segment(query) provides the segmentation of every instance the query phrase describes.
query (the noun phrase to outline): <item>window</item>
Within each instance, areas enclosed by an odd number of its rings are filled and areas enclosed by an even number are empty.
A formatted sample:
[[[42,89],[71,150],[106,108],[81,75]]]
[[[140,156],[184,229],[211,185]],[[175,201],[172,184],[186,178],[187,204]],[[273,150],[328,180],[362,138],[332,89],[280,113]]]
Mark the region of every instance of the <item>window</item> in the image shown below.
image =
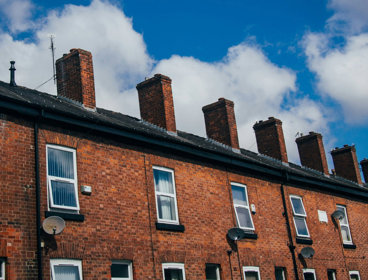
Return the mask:
[[[71,210],[79,210],[77,183],[76,160],[76,155],[75,150],[63,147],[51,145],[47,145],[47,174],[48,188],[49,204],[50,208],[55,208]]]
[[[220,265],[216,264],[206,264],[206,271],[205,269],[206,276],[206,280],[220,280]]]
[[[328,280],[336,280],[336,270],[329,269],[327,270]]]
[[[231,183],[232,192],[234,208],[236,215],[237,223],[238,227],[239,227],[246,230],[254,230],[254,227],[250,212],[247,194],[246,187],[247,186],[235,183]]]
[[[275,276],[276,280],[286,280],[286,276],[285,269],[284,267],[275,267]]]
[[[294,218],[294,224],[296,229],[297,235],[297,236],[304,237],[310,237],[309,234],[306,222],[306,213],[303,205],[302,198],[298,196],[291,195],[290,198],[292,206]]]
[[[303,269],[303,274],[304,280],[316,280],[315,270],[313,269]]]
[[[340,220],[339,220],[341,232],[342,239],[344,244],[353,244],[351,236],[349,224],[347,214],[346,207],[341,205],[337,205],[337,210],[339,210],[343,212],[344,213],[344,217]]]
[[[177,212],[177,206],[175,186],[174,177],[174,171],[166,168],[158,167],[154,167],[153,171],[156,197],[156,201],[158,220],[159,222],[179,224]]]
[[[0,259],[0,280],[5,280],[5,261],[4,259]]]
[[[245,280],[258,280],[262,279],[260,277],[259,267],[246,266],[248,267],[243,267],[244,279]]]
[[[132,265],[131,261],[125,261],[117,260],[113,260],[111,266],[111,279],[114,280],[131,280],[133,279],[132,274]]]
[[[185,280],[185,277],[184,264],[174,263],[165,263],[163,264],[162,264],[164,280]]]
[[[360,276],[359,271],[349,271],[350,280],[360,280]]]
[[[83,279],[82,274],[82,265],[80,260],[60,259],[52,259],[54,260],[50,260],[51,268],[51,275],[52,280],[81,280]]]

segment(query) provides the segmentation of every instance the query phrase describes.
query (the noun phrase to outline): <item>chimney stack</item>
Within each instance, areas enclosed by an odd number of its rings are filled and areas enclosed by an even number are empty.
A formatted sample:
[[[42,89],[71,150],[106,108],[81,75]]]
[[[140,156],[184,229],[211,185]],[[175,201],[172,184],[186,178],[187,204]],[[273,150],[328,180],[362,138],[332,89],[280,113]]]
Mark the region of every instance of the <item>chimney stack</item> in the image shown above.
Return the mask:
[[[257,144],[259,153],[269,156],[282,161],[283,162],[288,163],[288,159],[282,126],[282,122],[280,120],[273,117],[271,117],[265,121],[260,121],[256,123],[253,127],[256,135]]]
[[[360,163],[362,170],[362,171],[364,178],[366,184],[368,184],[368,159],[364,158],[366,159],[363,159]]]
[[[95,98],[95,90],[92,57],[90,52],[80,49],[71,49],[69,54],[64,55],[64,56],[56,61],[57,90],[58,96],[62,96],[80,103],[88,108],[95,109],[96,105]]]
[[[234,111],[234,103],[231,101],[223,98],[219,98],[217,102],[204,106],[202,110],[204,114],[206,129],[207,137],[212,139],[216,141],[229,146],[235,149],[239,149],[238,135],[236,121]]]
[[[176,133],[176,126],[174,108],[171,84],[171,80],[169,77],[159,74],[155,74],[153,77],[138,84],[136,87],[138,91],[140,110],[141,118],[146,121],[163,128],[168,131]]]
[[[341,148],[335,148],[331,153],[333,160],[336,173],[339,176],[358,183],[358,184],[362,184],[356,153],[356,150],[354,145],[351,146],[345,145]]]
[[[327,161],[321,134],[313,132],[310,132],[309,135],[298,137],[296,141],[299,153],[300,159],[302,165],[324,173],[328,175],[329,174],[328,169]]]

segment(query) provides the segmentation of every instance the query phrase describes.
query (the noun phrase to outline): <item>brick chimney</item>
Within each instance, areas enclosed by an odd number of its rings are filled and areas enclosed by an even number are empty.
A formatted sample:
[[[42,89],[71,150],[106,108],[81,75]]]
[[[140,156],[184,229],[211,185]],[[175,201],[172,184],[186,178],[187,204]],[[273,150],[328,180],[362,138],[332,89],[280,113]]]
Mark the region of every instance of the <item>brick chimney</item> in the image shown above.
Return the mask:
[[[366,159],[363,159],[360,163],[362,170],[362,171],[364,178],[366,184],[368,184],[368,159],[364,158]]]
[[[326,174],[329,174],[326,156],[321,134],[313,132],[310,132],[309,135],[298,137],[296,141],[298,148],[301,164],[304,166],[317,170]]]
[[[176,126],[174,108],[171,84],[171,80],[169,77],[159,74],[155,74],[155,76],[138,84],[136,87],[138,91],[140,110],[141,118],[146,121],[163,128],[169,131],[176,133]]]
[[[356,153],[356,150],[354,145],[351,146],[345,145],[341,148],[335,148],[331,153],[333,160],[336,174],[341,177],[357,182],[358,184],[362,184]]]
[[[219,98],[217,102],[204,106],[202,110],[204,114],[206,129],[207,137],[226,145],[227,145],[235,149],[239,149],[239,145],[238,138],[236,121],[234,111],[234,103],[231,101],[223,98]]]
[[[69,54],[64,55],[64,56],[56,61],[57,92],[58,96],[63,96],[69,99],[79,102],[88,108],[95,109],[96,105],[95,98],[95,90],[92,57],[90,52],[80,49],[71,49]]]
[[[286,147],[282,127],[282,123],[280,120],[273,117],[271,117],[265,121],[260,121],[256,123],[253,127],[256,137],[258,149],[259,153],[272,157],[286,163],[288,162]]]

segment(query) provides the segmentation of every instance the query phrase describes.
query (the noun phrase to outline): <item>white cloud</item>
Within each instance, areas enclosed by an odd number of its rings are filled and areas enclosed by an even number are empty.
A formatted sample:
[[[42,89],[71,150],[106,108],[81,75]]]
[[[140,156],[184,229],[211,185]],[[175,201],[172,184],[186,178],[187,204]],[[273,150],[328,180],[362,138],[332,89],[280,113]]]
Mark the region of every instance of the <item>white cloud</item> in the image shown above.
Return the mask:
[[[240,141],[242,147],[256,151],[255,139],[252,126],[258,120],[274,116],[280,118],[284,124],[285,137],[289,151],[289,157],[293,162],[298,159],[294,137],[297,132],[313,130],[326,132],[326,118],[320,105],[305,97],[301,97],[296,94],[296,75],[291,69],[281,68],[269,61],[261,49],[254,44],[245,43],[229,48],[227,56],[221,61],[214,63],[206,63],[192,57],[182,57],[174,55],[169,59],[158,61],[155,66],[147,51],[142,35],[134,31],[131,19],[127,18],[120,9],[106,1],[95,0],[88,6],[67,5],[61,12],[54,11],[41,21],[45,24],[36,31],[37,42],[16,41],[8,34],[0,33],[0,66],[0,80],[9,80],[8,64],[11,59],[16,60],[16,80],[18,84],[34,88],[52,76],[51,53],[49,49],[49,34],[56,35],[56,58],[61,57],[63,53],[68,53],[70,48],[80,48],[88,50],[93,53],[97,101],[98,106],[139,117],[138,98],[135,85],[147,76],[151,76],[155,73],[161,73],[172,78],[177,125],[178,129],[205,136],[203,115],[201,109],[205,105],[214,102],[221,96],[234,101]],[[55,85],[51,81],[39,90],[55,93]]]
[[[34,25],[31,21],[32,11],[34,6],[30,0],[0,0],[0,12],[6,19],[9,30],[14,33],[25,31],[31,29]]]
[[[368,122],[368,112],[365,107],[368,102],[368,34],[361,34],[357,36],[348,37],[346,45],[341,49],[329,48],[327,44],[328,40],[327,36],[322,34],[310,34],[306,36],[304,43],[308,61],[309,68],[316,73],[318,81],[317,85],[322,94],[325,94],[337,101],[343,109],[345,119],[348,123],[355,124],[361,124]]]

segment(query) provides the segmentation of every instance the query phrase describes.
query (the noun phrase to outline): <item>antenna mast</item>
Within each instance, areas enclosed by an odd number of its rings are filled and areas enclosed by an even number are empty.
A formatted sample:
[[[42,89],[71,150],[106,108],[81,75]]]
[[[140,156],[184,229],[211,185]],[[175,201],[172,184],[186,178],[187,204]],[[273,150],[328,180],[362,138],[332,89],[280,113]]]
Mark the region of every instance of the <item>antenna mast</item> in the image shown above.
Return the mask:
[[[54,38],[56,38],[52,35],[50,35],[50,47],[52,54],[53,70],[53,74],[54,84],[56,84],[56,80],[55,63],[55,55]]]

